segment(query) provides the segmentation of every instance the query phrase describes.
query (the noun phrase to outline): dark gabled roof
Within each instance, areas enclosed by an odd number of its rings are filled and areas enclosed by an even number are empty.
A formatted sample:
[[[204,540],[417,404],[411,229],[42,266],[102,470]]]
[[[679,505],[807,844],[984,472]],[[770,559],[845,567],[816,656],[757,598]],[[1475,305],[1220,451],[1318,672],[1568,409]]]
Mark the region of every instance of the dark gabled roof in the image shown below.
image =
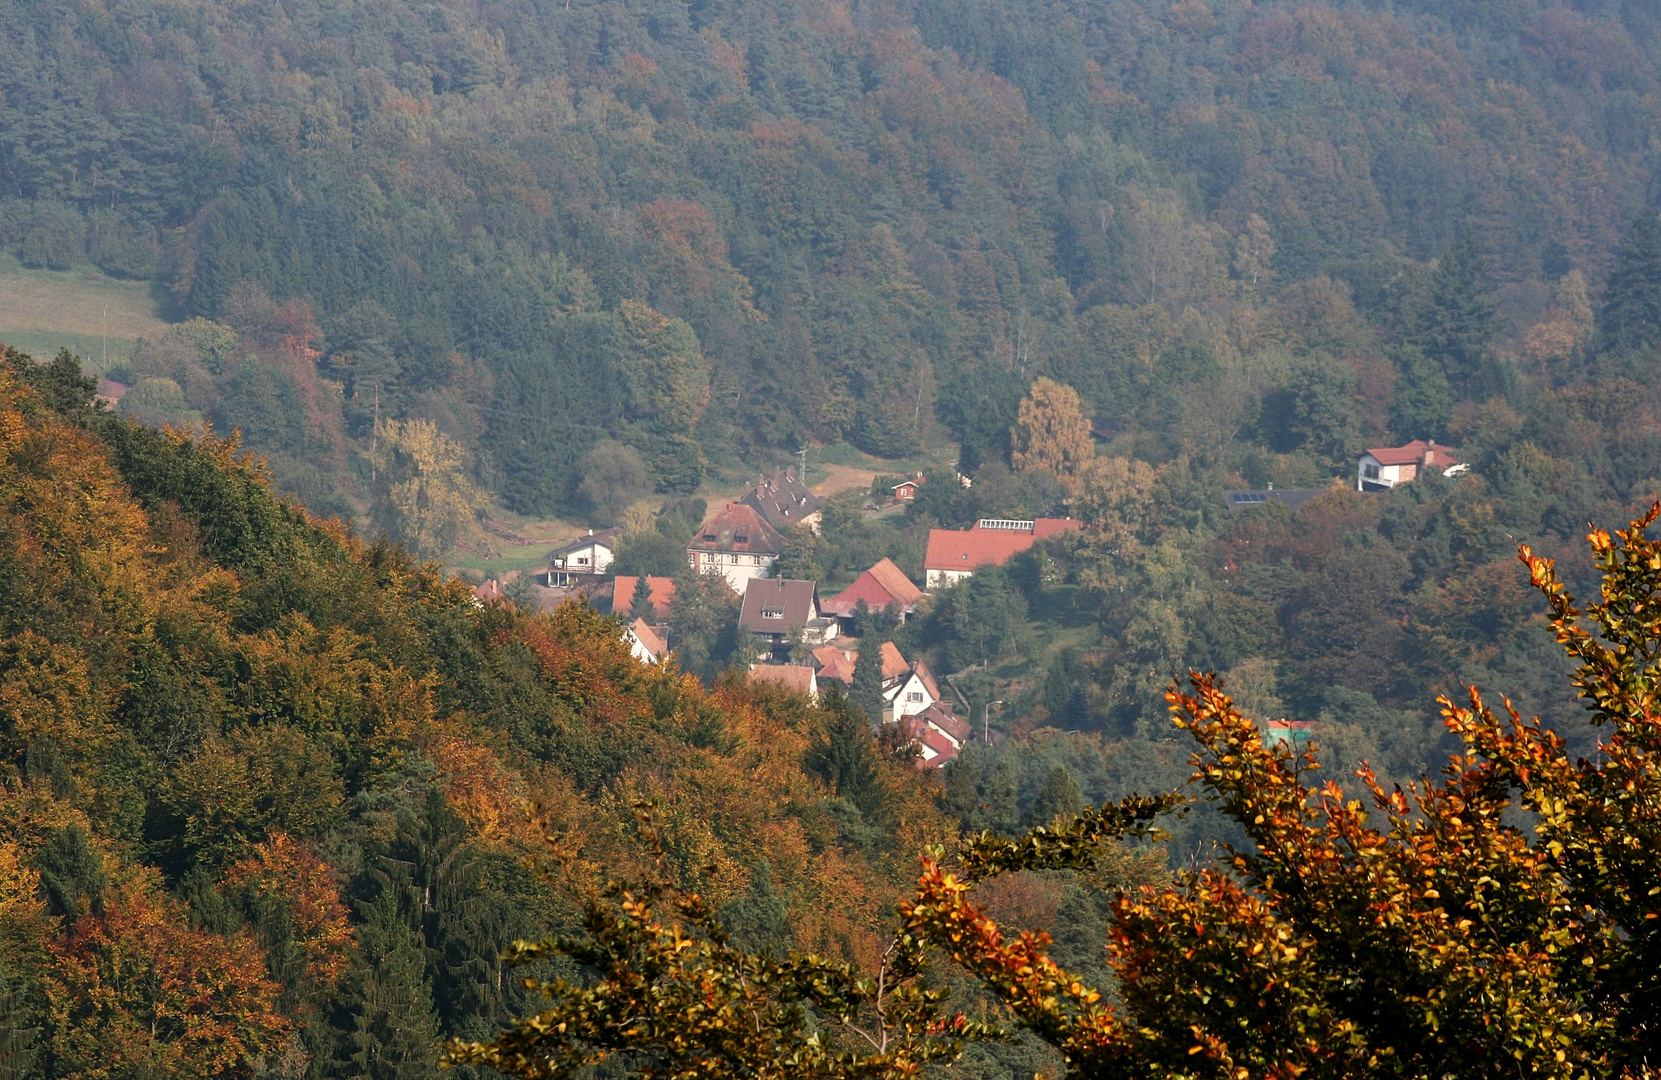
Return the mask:
[[[801,523],[818,509],[820,498],[797,479],[794,469],[787,468],[771,478],[762,479],[739,498],[738,503],[754,508],[774,529],[781,529]]]
[[[559,556],[596,544],[614,550],[621,531],[618,527],[598,531],[590,530],[585,534],[549,552],[546,556],[550,561]]]
[[[756,578],[747,581],[738,625],[754,633],[781,634],[795,627],[803,626],[816,615],[816,582],[781,579]],[[775,617],[764,613],[778,612]]]
[[[1281,503],[1294,510],[1311,499],[1323,493],[1325,489],[1266,489],[1264,490],[1238,491],[1228,492],[1226,496],[1227,503],[1231,512],[1242,512],[1270,502]]]
[[[687,544],[687,551],[728,552],[778,555],[784,551],[784,538],[751,506],[741,503],[730,503],[700,529]]]

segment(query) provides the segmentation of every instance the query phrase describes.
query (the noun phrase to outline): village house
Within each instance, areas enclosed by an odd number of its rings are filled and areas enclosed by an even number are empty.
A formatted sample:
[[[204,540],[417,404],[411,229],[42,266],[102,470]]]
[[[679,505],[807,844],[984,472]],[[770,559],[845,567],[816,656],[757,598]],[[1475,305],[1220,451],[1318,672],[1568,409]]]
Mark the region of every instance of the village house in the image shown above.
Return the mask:
[[[812,701],[817,701],[818,694],[817,679],[813,668],[803,665],[767,664],[750,664],[748,670],[749,681],[771,682],[805,694]]]
[[[913,478],[907,479],[892,487],[893,497],[899,502],[911,502],[916,499],[920,488],[927,480],[922,472],[917,472]]]
[[[946,587],[972,575],[980,566],[1003,564],[1016,554],[1031,547],[1037,542],[1079,525],[1074,519],[1041,518],[1034,520],[980,519],[970,530],[931,529],[925,560],[926,588],[932,590]]]
[[[698,573],[721,573],[734,592],[743,593],[747,581],[765,577],[784,550],[784,539],[753,507],[740,503],[729,503],[689,541],[686,548],[689,565]]]
[[[821,680],[836,678],[851,688],[858,657],[858,641],[848,645],[828,644],[813,651],[811,657]],[[894,643],[884,641],[881,646],[879,654],[882,662],[882,679],[885,685],[909,671],[910,666]]]
[[[798,479],[793,468],[787,468],[771,478],[763,478],[741,496],[738,502],[757,511],[770,526],[781,531],[790,526],[805,526],[817,534],[821,515],[819,508],[820,499]]]
[[[739,618],[739,627],[760,638],[775,655],[784,656],[797,644],[796,635],[800,634],[800,644],[820,645],[837,634],[836,620],[820,617],[815,582],[798,580],[757,578],[747,581]]]
[[[611,613],[620,616],[626,616],[631,612],[640,583],[644,580],[649,591],[649,599],[657,618],[667,618],[670,605],[676,591],[674,579],[669,577],[651,576],[644,578],[626,575],[617,575],[613,580]]]
[[[550,552],[548,556],[547,584],[553,587],[571,585],[573,577],[603,575],[613,562],[615,545],[620,534],[620,529],[609,529],[598,532],[590,528],[586,534]]]
[[[624,628],[625,641],[630,645],[631,653],[641,663],[650,665],[662,663],[669,653],[668,645],[669,631],[668,626],[656,626],[648,624],[644,619],[637,619]]]
[[[1424,470],[1436,469],[1446,476],[1458,475],[1466,469],[1448,448],[1436,445],[1433,440],[1416,440],[1399,447],[1370,449],[1361,454],[1358,462],[1357,491],[1377,491],[1388,490],[1399,484],[1414,481]]]
[[[901,732],[916,746],[918,753],[914,763],[918,769],[941,768],[957,757],[962,747],[970,740],[972,734],[969,724],[950,710],[944,702],[937,702],[926,709],[901,721]]]
[[[843,627],[846,632],[853,632],[851,624],[862,601],[869,611],[881,611],[895,606],[902,624],[908,615],[915,614],[917,603],[924,594],[890,559],[884,558],[862,574],[846,589],[822,605],[822,613],[843,621]]]
[[[900,676],[885,682],[883,693],[884,700],[883,723],[893,723],[922,712],[941,699],[941,695],[935,680],[925,664],[920,659],[909,666]]]

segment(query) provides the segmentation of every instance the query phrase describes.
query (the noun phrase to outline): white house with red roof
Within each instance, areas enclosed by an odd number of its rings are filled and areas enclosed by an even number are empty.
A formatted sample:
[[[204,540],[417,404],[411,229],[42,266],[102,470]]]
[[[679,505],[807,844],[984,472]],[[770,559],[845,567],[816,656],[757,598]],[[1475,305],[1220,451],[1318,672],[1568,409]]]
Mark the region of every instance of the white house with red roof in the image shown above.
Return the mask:
[[[1039,541],[1078,526],[1078,522],[1070,518],[1025,520],[985,518],[980,520],[969,530],[931,530],[925,559],[926,587],[931,590],[946,587],[970,576],[981,566],[1002,564]]]
[[[1415,480],[1425,471],[1434,469],[1445,475],[1457,475],[1461,462],[1448,448],[1435,444],[1433,440],[1415,440],[1400,447],[1370,449],[1361,454],[1358,462],[1357,491],[1382,491]]]
[[[883,693],[884,701],[883,722],[897,722],[922,712],[940,700],[941,696],[938,686],[926,665],[919,659],[900,675],[885,682]]]
[[[957,757],[960,750],[971,738],[971,729],[965,721],[956,715],[943,703],[935,703],[928,708],[901,721],[901,730],[917,749],[915,764],[918,769],[940,768]]]

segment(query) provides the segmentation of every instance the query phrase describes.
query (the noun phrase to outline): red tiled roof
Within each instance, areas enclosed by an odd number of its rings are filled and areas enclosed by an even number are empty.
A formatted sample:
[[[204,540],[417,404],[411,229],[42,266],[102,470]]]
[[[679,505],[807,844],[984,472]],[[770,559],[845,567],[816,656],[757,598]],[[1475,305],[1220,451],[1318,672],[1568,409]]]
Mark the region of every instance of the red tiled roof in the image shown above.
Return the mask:
[[[907,672],[910,666],[894,643],[884,641],[880,650],[882,662],[882,676],[885,682]]]
[[[837,678],[851,687],[857,657],[857,653],[853,650],[830,644],[813,651],[811,656],[819,668],[819,678]]]
[[[837,677],[851,686],[858,655],[857,643],[852,647],[830,644],[813,651],[812,656],[819,666],[821,677]],[[907,674],[913,669],[893,642],[885,641],[881,645],[882,679],[885,684],[896,678]]]
[[[847,589],[822,605],[823,614],[847,617],[855,613],[859,601],[863,600],[872,611],[882,610],[892,603],[899,603],[903,609],[909,610],[923,594],[890,559],[884,558],[857,578]]]
[[[1035,520],[1033,529],[982,529],[979,525],[967,531],[934,529],[930,533],[925,562],[927,570],[973,570],[984,565],[1001,565],[1014,555],[1029,548],[1036,542],[1078,526],[1078,522],[1071,519],[1040,519]]]
[[[968,742],[973,734],[967,721],[955,715],[945,703],[937,701],[924,710],[914,715],[910,719],[928,724],[938,729],[960,744]]]
[[[688,551],[723,552],[737,552],[778,555],[784,551],[784,539],[752,506],[741,503],[731,503],[701,528],[686,545]]]
[[[1435,445],[1433,441],[1415,440],[1400,447],[1386,448],[1370,448],[1365,452],[1377,460],[1381,465],[1394,466],[1409,464],[1422,464],[1446,468],[1458,463],[1458,458],[1447,447]]]
[[[913,665],[911,670],[919,677],[931,698],[936,701],[940,700],[941,696],[938,686],[924,662],[920,660]]]
[[[776,683],[797,691],[812,695],[816,690],[815,672],[811,667],[798,665],[751,665],[749,669],[749,680]]]
[[[903,734],[913,742],[932,751],[932,756],[925,757],[921,754],[915,761],[916,768],[921,769],[942,767],[957,757],[958,747],[944,732],[925,722],[919,722],[918,717],[910,717],[902,721],[901,728]]]
[[[650,653],[653,658],[661,659],[666,651],[667,647],[666,642],[659,633],[657,628],[646,623],[644,619],[636,619],[630,628],[643,647]]]
[[[626,615],[632,607],[640,578],[633,576],[619,575],[614,578],[612,611],[619,615]],[[650,600],[655,611],[661,616],[667,616],[670,603],[675,593],[675,582],[671,577],[647,576],[646,580],[651,590]]]
[[[481,602],[486,603],[505,601],[505,594],[496,580],[492,579],[483,583],[473,591],[474,597]]]

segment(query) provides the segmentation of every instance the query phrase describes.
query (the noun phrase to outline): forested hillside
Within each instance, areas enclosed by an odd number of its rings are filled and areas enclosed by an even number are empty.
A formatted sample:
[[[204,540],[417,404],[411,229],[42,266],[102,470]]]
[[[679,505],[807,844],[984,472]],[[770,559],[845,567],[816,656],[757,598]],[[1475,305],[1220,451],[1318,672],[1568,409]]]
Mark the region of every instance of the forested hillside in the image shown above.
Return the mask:
[[[695,679],[633,660],[614,621],[573,604],[552,618],[474,604],[470,589],[383,546],[368,546],[272,497],[253,462],[226,442],[191,444],[90,408],[92,388],[67,354],[48,367],[8,350],[0,367],[0,1075],[8,1078],[435,1077],[441,1036],[487,1037],[532,1000],[497,959],[512,939],[572,929],[589,877],[652,867],[632,807],[650,799],[670,873],[706,896],[745,947],[814,950],[834,959],[870,961],[883,914],[914,873],[918,846],[948,831],[910,767],[888,756],[847,708],[730,684],[709,692]],[[542,849],[542,832],[559,843],[566,885],[538,880],[522,860]],[[527,799],[541,805],[539,823],[523,817]]]
[[[582,510],[576,466],[604,438],[627,444],[661,491],[691,490],[710,466],[842,439],[889,457],[959,442],[966,467],[1003,456],[1018,401],[1036,375],[1055,376],[1132,434],[1143,459],[1170,456],[1185,401],[1223,404],[1210,438],[1314,458],[1291,471],[1318,472],[1368,440],[1436,434],[1455,403],[1512,392],[1517,379],[1552,382],[1581,343],[1624,222],[1650,198],[1661,102],[1658,15],[1644,3],[1461,0],[1451,3],[1004,3],[904,0],[886,3],[361,3],[53,2],[0,12],[0,233],[24,263],[153,278],[175,317],[206,318],[134,356],[135,416],[240,427],[286,486],[331,512],[361,512],[374,497],[376,419],[430,418],[476,482],[528,513]],[[1430,267],[1466,229],[1499,290],[1492,356],[1411,353]],[[1357,423],[1333,428],[1296,406],[1311,399],[1352,401]]]

